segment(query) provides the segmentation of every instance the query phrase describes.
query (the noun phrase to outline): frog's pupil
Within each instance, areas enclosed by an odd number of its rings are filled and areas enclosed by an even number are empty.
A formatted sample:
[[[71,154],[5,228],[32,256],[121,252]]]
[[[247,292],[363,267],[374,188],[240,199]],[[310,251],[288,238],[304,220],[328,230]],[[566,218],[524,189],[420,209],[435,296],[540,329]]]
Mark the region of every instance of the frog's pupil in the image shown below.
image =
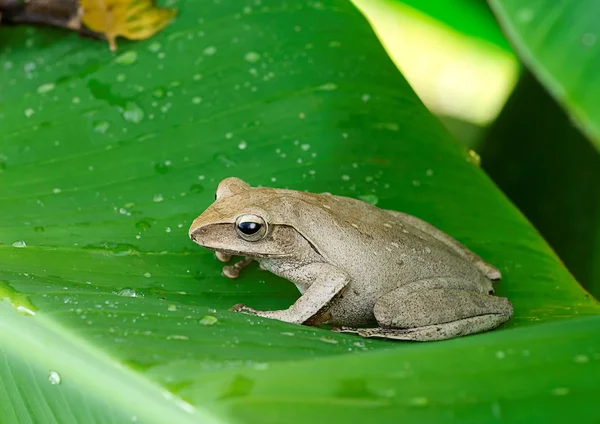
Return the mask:
[[[247,235],[251,235],[256,233],[261,227],[261,224],[255,222],[251,222],[247,221],[248,222],[242,222],[238,224],[238,229],[239,227],[240,231]]]

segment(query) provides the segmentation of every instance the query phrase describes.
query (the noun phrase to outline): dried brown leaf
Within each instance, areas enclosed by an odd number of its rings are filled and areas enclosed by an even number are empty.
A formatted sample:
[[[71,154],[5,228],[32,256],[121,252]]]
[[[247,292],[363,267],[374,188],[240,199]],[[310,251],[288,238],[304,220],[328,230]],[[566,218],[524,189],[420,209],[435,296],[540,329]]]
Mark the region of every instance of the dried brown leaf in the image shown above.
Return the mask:
[[[79,0],[83,10],[82,21],[91,30],[102,33],[106,36],[111,50],[116,50],[116,36],[122,36],[128,39],[135,40],[147,39],[165,27],[176,14],[177,10],[155,7],[153,0]]]

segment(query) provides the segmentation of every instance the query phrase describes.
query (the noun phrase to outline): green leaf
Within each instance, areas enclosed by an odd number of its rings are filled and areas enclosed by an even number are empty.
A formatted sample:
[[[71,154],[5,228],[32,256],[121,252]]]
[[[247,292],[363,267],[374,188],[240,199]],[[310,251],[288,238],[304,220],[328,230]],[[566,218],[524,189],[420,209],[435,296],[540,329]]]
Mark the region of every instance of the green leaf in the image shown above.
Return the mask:
[[[485,414],[519,413],[536,409],[540,420],[553,421],[555,409],[546,407],[548,393],[581,414],[595,411],[578,393],[599,394],[589,381],[599,369],[597,332],[598,306],[576,283],[542,239],[475,164],[472,156],[449,136],[423,106],[386,55],[364,18],[346,1],[294,3],[274,0],[261,2],[203,2],[201,15],[196,1],[176,5],[183,13],[163,32],[147,42],[120,44],[120,53],[136,60],[120,60],[101,43],[53,30],[3,27],[2,92],[0,115],[0,300],[0,422],[108,423],[138,420],[145,423],[185,422],[280,422],[302,422],[308,416],[331,422],[364,421],[401,414],[409,410],[430,423],[449,418],[476,421]],[[190,221],[212,202],[217,182],[233,174],[252,183],[366,198],[384,208],[400,210],[420,216],[453,235],[504,272],[497,291],[512,300],[516,315],[505,327],[489,333],[438,343],[394,343],[372,340],[228,312],[233,303],[244,303],[259,309],[286,308],[299,296],[292,284],[253,267],[234,282],[220,275],[221,264],[187,238]],[[540,387],[529,364],[546,373]],[[558,370],[575,361],[574,372],[566,377]],[[505,353],[508,366],[498,366],[499,351]],[[532,359],[517,360],[526,348]]]
[[[504,36],[486,3],[476,0],[440,0],[436,1],[420,0],[392,0],[393,2],[404,4],[422,12],[441,22],[457,31],[469,36],[492,44],[503,49],[507,52],[512,52],[512,48]]]
[[[553,0],[488,0],[506,34],[527,66],[579,124],[582,130],[597,148],[600,148],[600,74],[597,70],[600,65],[600,48],[597,17],[600,13],[600,4],[593,0],[567,0],[558,2]]]

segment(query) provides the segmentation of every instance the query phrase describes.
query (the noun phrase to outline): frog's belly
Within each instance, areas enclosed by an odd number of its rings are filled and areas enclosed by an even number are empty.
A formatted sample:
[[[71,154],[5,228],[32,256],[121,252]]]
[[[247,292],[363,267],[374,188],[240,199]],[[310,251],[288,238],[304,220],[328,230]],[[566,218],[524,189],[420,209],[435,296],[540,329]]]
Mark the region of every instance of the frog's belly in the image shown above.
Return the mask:
[[[330,303],[329,312],[332,318],[327,322],[336,326],[362,326],[370,324],[376,324],[376,320],[373,311],[374,306],[380,295],[376,293],[364,293],[360,294],[353,289],[351,284]]]

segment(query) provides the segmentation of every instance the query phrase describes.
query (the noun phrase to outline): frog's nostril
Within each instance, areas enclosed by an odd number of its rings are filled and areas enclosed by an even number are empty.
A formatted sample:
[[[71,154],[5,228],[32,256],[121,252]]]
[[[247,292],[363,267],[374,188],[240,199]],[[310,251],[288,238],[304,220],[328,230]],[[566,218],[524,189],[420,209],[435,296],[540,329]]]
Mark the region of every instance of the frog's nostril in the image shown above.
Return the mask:
[[[199,230],[195,230],[195,231],[190,233],[189,235],[191,240],[195,242],[198,242],[200,238],[200,232]]]

